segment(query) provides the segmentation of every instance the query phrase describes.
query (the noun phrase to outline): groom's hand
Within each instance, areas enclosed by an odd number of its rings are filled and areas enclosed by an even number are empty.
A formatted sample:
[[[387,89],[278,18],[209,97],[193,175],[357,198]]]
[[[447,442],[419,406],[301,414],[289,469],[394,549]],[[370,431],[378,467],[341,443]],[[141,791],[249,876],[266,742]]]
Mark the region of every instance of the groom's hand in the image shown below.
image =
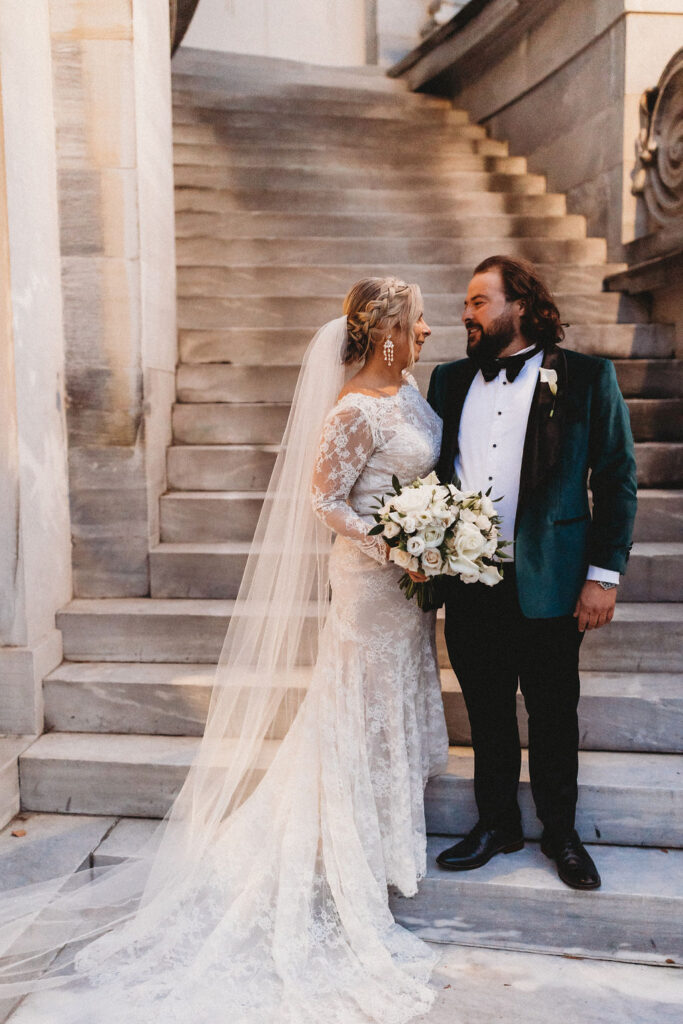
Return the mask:
[[[597,581],[588,580],[584,583],[573,614],[578,620],[578,628],[581,632],[602,627],[611,621],[613,617],[616,603],[616,588],[604,590]]]

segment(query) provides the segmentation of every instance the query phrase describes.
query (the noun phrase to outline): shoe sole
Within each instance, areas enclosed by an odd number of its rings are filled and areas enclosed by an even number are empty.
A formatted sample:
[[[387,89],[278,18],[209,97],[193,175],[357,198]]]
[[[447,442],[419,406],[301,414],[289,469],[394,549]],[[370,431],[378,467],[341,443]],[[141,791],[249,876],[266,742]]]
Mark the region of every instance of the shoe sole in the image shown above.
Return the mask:
[[[495,856],[501,853],[506,854],[510,854],[518,851],[524,848],[524,840],[517,842],[498,849],[485,859],[473,864],[463,865],[452,865],[440,862],[438,858],[436,862],[440,868],[453,871],[459,871],[474,870],[485,865]]]

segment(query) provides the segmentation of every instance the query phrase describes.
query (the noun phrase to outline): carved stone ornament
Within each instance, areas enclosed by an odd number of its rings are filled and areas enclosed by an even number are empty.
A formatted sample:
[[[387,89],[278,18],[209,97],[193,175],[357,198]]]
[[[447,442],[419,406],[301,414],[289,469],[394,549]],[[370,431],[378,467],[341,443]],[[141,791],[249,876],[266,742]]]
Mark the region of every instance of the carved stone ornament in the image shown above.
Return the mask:
[[[642,195],[652,217],[661,225],[670,225],[674,222],[683,221],[683,47],[668,62],[656,87],[645,91],[640,100],[641,127],[636,144],[637,163],[633,177],[632,193]]]

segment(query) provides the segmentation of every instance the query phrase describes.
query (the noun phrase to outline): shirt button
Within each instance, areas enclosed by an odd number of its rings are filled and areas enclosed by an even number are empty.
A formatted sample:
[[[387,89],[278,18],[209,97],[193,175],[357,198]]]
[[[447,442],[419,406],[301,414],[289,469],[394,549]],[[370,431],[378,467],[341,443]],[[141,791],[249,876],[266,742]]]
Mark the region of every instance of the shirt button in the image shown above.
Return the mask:
[[[497,447],[497,444],[495,443],[493,443],[492,447],[495,448]]]
[[[492,478],[494,477],[490,476],[488,477],[489,481],[491,481],[494,479]]]
[[[497,411],[499,412],[497,413],[499,416],[503,414],[502,413],[501,411]]]

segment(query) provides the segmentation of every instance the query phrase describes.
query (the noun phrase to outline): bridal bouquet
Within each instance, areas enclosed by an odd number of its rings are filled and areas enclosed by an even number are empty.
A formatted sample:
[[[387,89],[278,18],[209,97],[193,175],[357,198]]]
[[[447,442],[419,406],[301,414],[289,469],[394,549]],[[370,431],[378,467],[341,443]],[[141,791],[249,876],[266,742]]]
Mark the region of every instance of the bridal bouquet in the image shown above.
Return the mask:
[[[408,599],[415,596],[420,608],[427,609],[434,606],[434,579],[440,576],[458,576],[466,583],[481,582],[489,586],[497,584],[502,578],[499,566],[493,562],[505,557],[503,550],[507,542],[500,541],[498,527],[501,518],[495,514],[494,504],[488,493],[461,491],[455,484],[442,484],[434,472],[428,475],[402,487],[395,475],[392,479],[395,494],[378,499],[379,509],[374,515],[377,525],[368,532],[372,535],[381,535],[390,548],[390,559],[406,571],[398,583]],[[419,572],[429,577],[426,582],[416,582],[408,575],[408,571]]]

